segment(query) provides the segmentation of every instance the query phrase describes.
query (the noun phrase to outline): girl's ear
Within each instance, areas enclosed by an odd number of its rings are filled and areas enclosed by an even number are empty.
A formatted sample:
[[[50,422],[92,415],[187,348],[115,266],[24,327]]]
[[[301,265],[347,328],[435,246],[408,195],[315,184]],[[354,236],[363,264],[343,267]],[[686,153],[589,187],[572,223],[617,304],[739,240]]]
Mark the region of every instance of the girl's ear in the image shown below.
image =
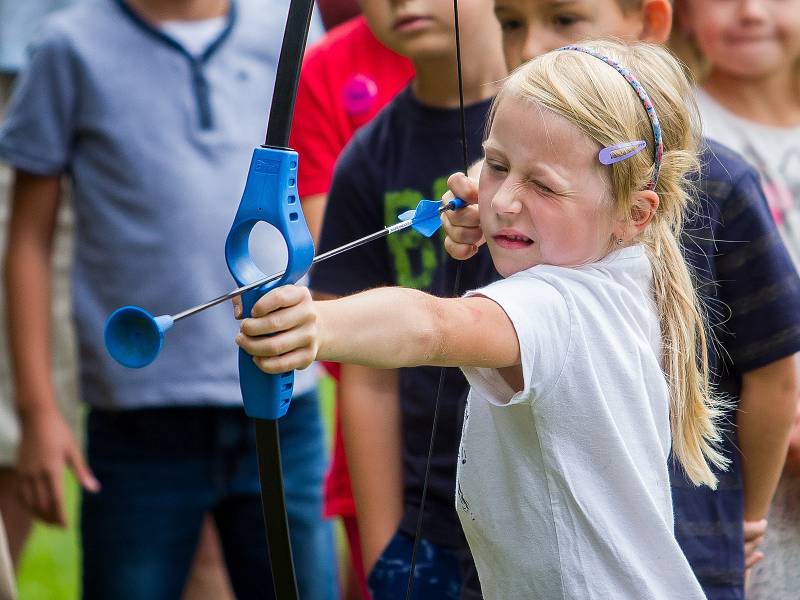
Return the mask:
[[[618,227],[617,238],[625,240],[627,242],[631,241],[643,231],[647,227],[654,217],[660,202],[658,195],[653,190],[644,190],[635,193],[631,201],[631,209],[629,214],[626,219],[620,221]]]
[[[659,205],[660,201],[659,197],[655,191],[651,190],[644,190],[635,193],[632,202],[630,218],[630,225],[635,228],[637,234],[641,232],[651,221],[655,214]]]

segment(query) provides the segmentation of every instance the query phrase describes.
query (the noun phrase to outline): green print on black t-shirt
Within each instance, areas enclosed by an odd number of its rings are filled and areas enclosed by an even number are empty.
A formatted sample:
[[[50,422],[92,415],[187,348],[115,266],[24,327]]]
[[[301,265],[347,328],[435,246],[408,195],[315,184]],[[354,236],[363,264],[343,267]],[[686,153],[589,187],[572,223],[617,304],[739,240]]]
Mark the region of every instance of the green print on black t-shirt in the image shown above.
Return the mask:
[[[398,285],[418,289],[429,289],[438,264],[441,241],[434,238],[427,238],[411,229],[388,236],[387,243]],[[412,188],[399,191],[386,192],[384,196],[384,219],[387,226],[396,223],[398,215],[407,210],[414,209],[425,196]],[[439,199],[447,190],[447,177],[439,177],[432,184],[432,199]]]

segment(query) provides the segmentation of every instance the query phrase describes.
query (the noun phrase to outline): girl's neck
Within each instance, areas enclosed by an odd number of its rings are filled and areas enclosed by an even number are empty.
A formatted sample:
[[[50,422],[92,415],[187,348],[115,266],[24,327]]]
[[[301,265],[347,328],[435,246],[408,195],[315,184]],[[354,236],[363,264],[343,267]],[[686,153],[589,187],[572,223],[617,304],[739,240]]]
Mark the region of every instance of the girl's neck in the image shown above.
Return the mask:
[[[753,122],[774,127],[789,127],[800,126],[800,81],[795,68],[760,78],[742,78],[717,70],[712,69],[702,88],[720,104],[736,115]]]
[[[167,21],[186,21],[210,19],[223,16],[228,13],[230,3],[229,0],[125,0],[129,7],[134,10],[142,17],[149,22],[156,23]]]
[[[414,60],[415,77],[411,85],[415,96],[423,104],[439,108],[453,108],[459,106],[458,78],[455,48],[451,54],[442,57]],[[462,73],[464,97],[465,104],[472,104],[493,97],[497,92],[497,85],[507,74],[504,60],[501,52],[491,52],[478,48],[478,44],[471,44],[474,48],[462,44]]]

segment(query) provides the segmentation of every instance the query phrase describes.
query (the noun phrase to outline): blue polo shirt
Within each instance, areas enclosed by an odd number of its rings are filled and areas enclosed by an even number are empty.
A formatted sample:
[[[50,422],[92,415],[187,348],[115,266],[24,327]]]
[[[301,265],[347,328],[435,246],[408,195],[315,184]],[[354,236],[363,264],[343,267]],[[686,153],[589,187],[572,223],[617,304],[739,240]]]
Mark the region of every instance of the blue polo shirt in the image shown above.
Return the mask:
[[[72,182],[76,232],[72,281],[73,306],[79,344],[83,398],[94,406],[114,409],[170,405],[241,405],[236,350],[233,341],[238,326],[228,305],[218,306],[172,328],[160,357],[144,371],[128,370],[115,363],[106,353],[102,337],[105,318],[117,307],[128,304],[142,305],[154,314],[172,314],[234,288],[223,255],[224,243],[240,198],[253,148],[263,142],[289,0],[233,0],[224,29],[201,56],[193,57],[179,43],[141,21],[122,4],[111,0],[82,2],[52,17],[33,45],[29,67],[19,81],[0,131],[0,157],[17,169],[41,175],[69,174]]]

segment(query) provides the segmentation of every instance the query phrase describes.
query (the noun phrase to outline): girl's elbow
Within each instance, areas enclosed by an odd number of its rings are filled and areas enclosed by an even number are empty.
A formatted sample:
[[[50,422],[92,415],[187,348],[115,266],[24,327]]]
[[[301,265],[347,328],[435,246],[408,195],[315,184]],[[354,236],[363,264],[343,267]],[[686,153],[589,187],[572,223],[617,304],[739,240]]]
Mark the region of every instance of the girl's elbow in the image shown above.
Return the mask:
[[[433,365],[443,365],[447,364],[448,317],[450,314],[441,298],[429,297],[424,308],[419,317],[418,325],[415,329],[415,354],[416,364]]]

